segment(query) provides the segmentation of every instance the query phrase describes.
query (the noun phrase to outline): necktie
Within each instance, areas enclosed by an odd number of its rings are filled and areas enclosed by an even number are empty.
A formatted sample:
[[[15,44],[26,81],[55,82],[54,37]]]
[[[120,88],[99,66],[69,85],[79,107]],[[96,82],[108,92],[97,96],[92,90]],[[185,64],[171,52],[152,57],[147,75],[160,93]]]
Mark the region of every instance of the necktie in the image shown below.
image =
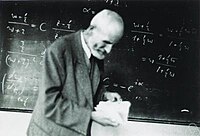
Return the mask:
[[[89,72],[91,73],[91,72],[93,68],[94,60],[94,56],[92,54],[89,60],[90,60]]]
[[[92,54],[90,58],[89,61],[90,59],[90,61],[91,66],[94,62],[94,56]]]

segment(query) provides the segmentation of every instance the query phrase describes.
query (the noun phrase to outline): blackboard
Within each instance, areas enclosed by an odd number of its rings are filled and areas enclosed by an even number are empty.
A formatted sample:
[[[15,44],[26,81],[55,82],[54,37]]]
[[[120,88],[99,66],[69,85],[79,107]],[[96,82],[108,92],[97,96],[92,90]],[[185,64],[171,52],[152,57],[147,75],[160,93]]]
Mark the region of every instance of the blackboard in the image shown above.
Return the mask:
[[[90,13],[86,12],[88,4],[84,2],[69,2],[65,3],[61,2],[27,2],[1,2],[1,29],[2,27],[1,35],[3,36],[1,39],[1,50],[2,48],[1,57],[1,93],[0,100],[1,102],[0,107],[8,109],[25,110],[29,111],[33,110],[35,102],[36,101],[39,89],[39,84],[41,79],[40,74],[43,63],[43,57],[45,53],[46,48],[56,39],[63,35],[71,33],[76,31],[81,28],[84,28],[84,23],[89,17],[95,13]]]
[[[92,0],[86,0],[84,1],[62,1],[58,2],[52,1],[47,2],[37,1],[38,2],[22,1],[0,2],[0,36],[0,46],[1,50],[0,59],[0,78],[1,82],[0,103],[0,108],[5,110],[32,111],[37,97],[40,86],[39,84],[41,79],[40,75],[43,57],[46,49],[53,41],[63,35],[71,33],[88,26],[90,19],[101,9],[108,8],[116,11],[123,17],[125,24],[125,34],[119,43],[115,45],[111,53],[105,60],[105,65],[104,84],[108,90],[120,93],[123,99],[129,101],[133,104],[130,109],[129,120],[136,120],[176,123],[191,123],[200,124],[200,76],[199,72],[200,66],[199,54],[200,52],[199,45],[200,41],[199,32],[199,1],[193,1],[182,0],[176,1],[138,1],[102,0],[98,1]]]
[[[159,121],[167,120],[191,122],[192,121],[199,123],[200,111],[200,76],[199,72],[200,68],[199,44],[200,40],[199,33],[199,2],[185,2],[181,1],[176,2],[172,1],[158,2],[127,2],[128,6],[125,10],[121,11],[127,27],[125,35],[119,44],[115,46],[110,55],[106,61],[106,73],[105,82],[107,83],[107,87],[120,93],[124,98],[132,103],[130,115],[135,120],[140,119],[147,120],[151,119]]]

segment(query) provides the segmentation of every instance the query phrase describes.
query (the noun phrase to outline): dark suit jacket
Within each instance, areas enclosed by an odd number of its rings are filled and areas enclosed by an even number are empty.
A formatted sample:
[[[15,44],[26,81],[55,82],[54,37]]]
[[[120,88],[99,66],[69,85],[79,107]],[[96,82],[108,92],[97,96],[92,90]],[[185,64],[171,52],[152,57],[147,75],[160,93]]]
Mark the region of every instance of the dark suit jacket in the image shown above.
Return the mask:
[[[95,63],[93,69],[92,80],[90,80],[88,69],[85,61],[83,48],[81,42],[80,31],[63,37],[57,40],[47,49],[44,60],[44,70],[41,74],[42,76],[42,82],[37,102],[33,112],[32,116],[27,133],[28,136],[78,136],[87,135],[88,127],[89,129],[90,116],[93,109],[93,98],[95,94],[99,84],[100,78],[100,72],[97,63]]]

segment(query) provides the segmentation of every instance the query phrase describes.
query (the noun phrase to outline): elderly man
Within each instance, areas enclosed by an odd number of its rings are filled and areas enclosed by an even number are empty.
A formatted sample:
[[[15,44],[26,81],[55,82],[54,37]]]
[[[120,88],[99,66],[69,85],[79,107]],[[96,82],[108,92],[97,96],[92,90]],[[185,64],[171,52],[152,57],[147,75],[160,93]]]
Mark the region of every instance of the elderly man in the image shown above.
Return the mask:
[[[37,102],[33,112],[31,121],[27,133],[28,136],[86,136],[90,135],[91,121],[94,121],[103,125],[117,126],[120,124],[108,114],[94,110],[94,103],[99,94],[102,94],[100,90],[101,86],[100,81],[100,74],[102,61],[111,50],[114,44],[118,42],[123,35],[124,25],[122,18],[115,12],[110,10],[104,9],[93,17],[89,27],[85,30],[81,30],[77,32],[58,39],[47,49],[44,60],[44,66],[42,74],[42,81]],[[103,94],[111,101],[120,99],[120,96],[116,93],[107,92]]]

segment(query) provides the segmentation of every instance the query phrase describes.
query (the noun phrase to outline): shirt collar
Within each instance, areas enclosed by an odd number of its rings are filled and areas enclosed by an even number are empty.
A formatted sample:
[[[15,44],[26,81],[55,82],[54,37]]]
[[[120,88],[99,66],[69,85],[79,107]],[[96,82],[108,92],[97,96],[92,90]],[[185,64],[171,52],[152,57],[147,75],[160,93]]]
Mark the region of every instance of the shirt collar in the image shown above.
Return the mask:
[[[83,49],[85,52],[88,58],[92,57],[91,56],[91,52],[88,46],[85,42],[83,35],[83,32],[81,30],[81,41]]]

